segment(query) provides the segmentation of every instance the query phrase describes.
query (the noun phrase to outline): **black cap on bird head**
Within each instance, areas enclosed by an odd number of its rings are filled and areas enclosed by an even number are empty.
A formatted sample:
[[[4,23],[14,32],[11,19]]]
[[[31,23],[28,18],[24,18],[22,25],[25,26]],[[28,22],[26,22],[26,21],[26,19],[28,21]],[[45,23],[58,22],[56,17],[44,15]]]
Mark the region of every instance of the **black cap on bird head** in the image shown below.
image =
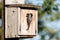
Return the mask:
[[[26,17],[28,17],[30,14],[32,18],[33,14],[32,13],[28,13]]]

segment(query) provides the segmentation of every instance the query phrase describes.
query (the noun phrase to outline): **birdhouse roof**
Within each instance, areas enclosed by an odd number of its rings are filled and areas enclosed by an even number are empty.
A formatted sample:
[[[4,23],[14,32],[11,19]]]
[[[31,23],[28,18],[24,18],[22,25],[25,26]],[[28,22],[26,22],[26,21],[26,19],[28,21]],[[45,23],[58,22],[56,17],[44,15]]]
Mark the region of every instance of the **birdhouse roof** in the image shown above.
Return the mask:
[[[8,4],[5,6],[10,7],[16,7],[27,8],[36,8],[37,9],[41,7],[39,6],[34,5],[24,4]]]

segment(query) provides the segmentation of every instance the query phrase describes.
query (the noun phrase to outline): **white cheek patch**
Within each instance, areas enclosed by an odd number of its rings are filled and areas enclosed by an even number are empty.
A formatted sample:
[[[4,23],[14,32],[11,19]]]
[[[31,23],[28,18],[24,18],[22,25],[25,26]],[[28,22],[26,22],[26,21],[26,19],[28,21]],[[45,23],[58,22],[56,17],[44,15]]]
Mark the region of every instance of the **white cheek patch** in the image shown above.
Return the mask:
[[[29,15],[29,19],[30,21],[32,17],[30,16],[32,15]]]

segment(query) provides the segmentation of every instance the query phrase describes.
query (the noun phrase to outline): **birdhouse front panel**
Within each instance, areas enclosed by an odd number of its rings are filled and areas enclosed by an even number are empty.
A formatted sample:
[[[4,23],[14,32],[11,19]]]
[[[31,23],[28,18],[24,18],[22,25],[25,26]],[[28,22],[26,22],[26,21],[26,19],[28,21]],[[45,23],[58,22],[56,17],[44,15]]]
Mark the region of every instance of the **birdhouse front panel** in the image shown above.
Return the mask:
[[[21,9],[21,19],[20,17],[21,21],[21,32],[20,30],[19,35],[36,35],[38,31],[37,30],[38,27],[37,26],[38,21],[37,20],[37,15],[38,17],[37,13],[38,14],[37,10],[27,9]]]

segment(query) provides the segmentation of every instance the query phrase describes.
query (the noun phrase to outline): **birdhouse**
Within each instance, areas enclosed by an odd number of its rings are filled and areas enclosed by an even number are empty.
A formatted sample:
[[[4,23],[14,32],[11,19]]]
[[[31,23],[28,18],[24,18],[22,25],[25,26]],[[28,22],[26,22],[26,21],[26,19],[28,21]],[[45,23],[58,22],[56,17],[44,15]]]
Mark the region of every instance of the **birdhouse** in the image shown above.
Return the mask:
[[[15,1],[14,0],[9,0],[9,1],[8,0],[5,1],[6,3],[5,3],[5,17],[4,17],[5,22],[4,23],[5,23],[5,38],[20,38],[20,37],[26,37],[27,38],[28,37],[29,38],[29,37],[33,37],[36,36],[38,34],[38,8],[40,8],[40,6],[35,6],[35,5],[27,5],[27,4],[24,4],[24,0],[22,0],[22,2],[19,2],[19,1],[21,1],[21,0],[15,0]],[[15,4],[15,1],[18,1],[18,4]],[[21,5],[20,3],[22,3]],[[10,2],[11,1],[11,2]],[[4,24],[3,25],[4,25]]]
[[[5,4],[24,4],[24,1],[26,0],[5,0]]]

